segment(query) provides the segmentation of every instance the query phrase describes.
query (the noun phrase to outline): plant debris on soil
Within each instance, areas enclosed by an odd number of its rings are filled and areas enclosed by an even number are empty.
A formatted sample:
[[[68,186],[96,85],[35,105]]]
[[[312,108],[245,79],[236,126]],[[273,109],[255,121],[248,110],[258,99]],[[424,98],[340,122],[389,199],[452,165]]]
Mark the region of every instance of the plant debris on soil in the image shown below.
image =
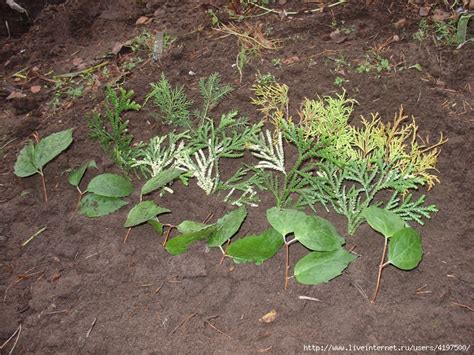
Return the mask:
[[[54,1],[18,0],[28,17],[0,1],[0,344],[2,353],[137,353],[156,354],[219,353],[240,354],[263,353],[287,354],[324,349],[365,353],[365,345],[408,347],[403,353],[468,352],[473,338],[474,289],[472,204],[474,172],[474,62],[473,21],[463,20],[463,44],[456,36],[457,19],[474,11],[473,1],[303,1],[278,1],[274,4],[260,1],[103,1],[81,0]],[[175,87],[181,87],[192,102],[200,102],[199,81],[217,72],[222,82],[235,88],[214,108],[213,118],[236,109],[253,124],[267,121],[252,103],[256,78],[286,84],[289,95],[287,113],[296,119],[305,98],[342,95],[354,100],[352,125],[360,125],[359,117],[378,113],[385,123],[398,112],[416,117],[418,136],[432,146],[442,136],[437,168],[440,182],[419,192],[439,209],[422,225],[414,224],[423,242],[423,260],[412,273],[393,267],[384,270],[376,303],[370,303],[385,240],[365,223],[349,236],[345,217],[319,207],[316,214],[329,220],[346,240],[346,249],[357,257],[337,279],[315,286],[300,284],[287,275],[285,257],[289,257],[292,265],[309,251],[298,242],[287,256],[281,251],[261,265],[236,264],[217,249],[193,243],[186,254],[171,256],[163,246],[166,242],[154,229],[168,227],[170,231],[184,220],[214,222],[234,208],[222,202],[224,196],[206,193],[191,179],[189,185],[173,184],[173,193],[153,194],[154,201],[173,212],[159,217],[163,225],[141,224],[144,220],[127,221],[127,208],[106,216],[92,219],[78,213],[84,186],[99,174],[124,172],[90,135],[89,123],[94,112],[103,112],[108,87],[123,87],[140,106],[122,114],[135,145],[173,130],[160,117],[160,110],[148,100],[152,85],[165,78]],[[28,140],[73,128],[74,142],[56,158],[39,166],[43,180],[36,176],[21,178],[14,174],[15,161]],[[263,194],[258,208],[248,207],[249,213],[238,235],[257,235],[269,228],[265,211],[275,206],[270,197]],[[142,200],[138,187],[146,181],[131,173],[135,189],[130,198],[136,204]],[[225,159],[219,168],[228,179],[236,169],[236,163]],[[72,169],[84,166],[73,188],[67,181]],[[42,192],[42,182],[47,186],[47,203]],[[166,210],[154,205],[154,216]]]

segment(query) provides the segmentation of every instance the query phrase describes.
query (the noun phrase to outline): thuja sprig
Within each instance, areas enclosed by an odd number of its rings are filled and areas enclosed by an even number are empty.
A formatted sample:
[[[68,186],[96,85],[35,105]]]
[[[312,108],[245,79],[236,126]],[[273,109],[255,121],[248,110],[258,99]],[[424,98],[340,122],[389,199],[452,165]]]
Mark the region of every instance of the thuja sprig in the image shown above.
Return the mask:
[[[270,119],[275,124],[279,123],[283,119],[289,120],[289,100],[288,93],[289,89],[287,85],[274,82],[269,83],[257,83],[251,87],[255,94],[255,98],[252,98],[251,103],[259,107],[259,110],[263,115],[265,119]]]
[[[88,123],[90,131],[89,135],[91,139],[99,141],[102,148],[107,152],[112,155],[113,160],[123,169],[128,169],[130,161],[133,157],[134,151],[132,147],[133,137],[128,130],[128,120],[122,120],[122,114],[127,111],[137,111],[142,107],[132,99],[134,94],[133,90],[128,91],[121,87],[118,89],[118,93],[110,87],[107,87],[105,93],[105,117],[98,112],[94,112]]]
[[[408,123],[408,116],[403,114],[403,107],[394,115],[393,122],[383,123],[377,113],[373,114],[370,121],[362,117],[362,127],[356,128],[348,125],[348,130],[350,131],[353,138],[350,146],[346,149],[347,158],[365,161],[370,163],[382,158],[387,162],[395,162],[393,168],[399,170],[404,179],[408,179],[416,176],[420,185],[427,184],[430,190],[439,180],[433,171],[436,171],[437,158],[440,152],[439,147],[448,141],[442,135],[437,143],[429,145],[429,137],[423,141],[418,138],[418,127],[413,117]]]
[[[255,166],[248,166],[244,171],[239,171],[239,175],[234,175],[225,185],[229,190],[233,191],[238,190],[242,192],[258,190],[270,192],[275,197],[275,203],[277,207],[284,207],[293,206],[295,203],[292,198],[292,194],[297,194],[299,199],[307,199],[306,194],[307,190],[310,186],[305,174],[309,173],[310,163],[313,159],[320,157],[320,151],[322,144],[311,140],[307,140],[304,134],[304,130],[291,121],[282,120],[276,124],[282,130],[275,132],[277,143],[273,142],[272,134],[267,131],[267,140],[280,147],[274,149],[274,154],[265,154],[265,150],[270,150],[270,148],[262,148],[261,153],[255,154],[259,161]],[[292,145],[297,148],[297,158],[288,170],[285,166],[285,156],[283,150],[283,142],[278,143],[279,137],[284,137],[285,142]],[[264,142],[260,145],[266,145]]]
[[[419,141],[417,135],[418,128],[414,120],[408,121],[401,108],[392,121],[384,124],[376,113],[369,120],[362,118],[362,126],[356,128],[348,124],[351,112],[350,101],[342,95],[334,99],[319,100],[319,103],[307,100],[301,113],[301,125],[309,137],[320,142],[324,138],[324,146],[320,152],[322,159],[315,163],[313,168],[309,173],[299,172],[313,188],[298,202],[303,205],[315,205],[309,201],[320,202],[324,207],[332,206],[336,212],[345,216],[348,221],[348,232],[353,235],[359,225],[365,221],[362,211],[372,205],[379,206],[386,204],[381,191],[386,191],[392,195],[385,208],[391,210],[407,221],[412,220],[420,222],[422,217],[429,218],[430,214],[437,210],[434,205],[424,206],[424,196],[413,202],[411,192],[426,184],[430,189],[439,179],[431,172],[435,170],[440,145],[445,143],[443,137],[434,145]]]
[[[423,178],[415,175],[407,176],[396,168],[398,158],[388,163],[381,157],[369,164],[365,161],[354,161],[346,164],[342,168],[332,161],[324,160],[315,164],[314,170],[309,174],[302,173],[312,187],[306,195],[307,199],[301,201],[302,205],[308,204],[313,206],[315,202],[321,203],[327,210],[329,205],[333,207],[336,212],[347,217],[349,234],[354,234],[359,225],[366,221],[362,213],[364,209],[372,205],[379,206],[385,205],[385,209],[393,211],[407,222],[413,220],[423,225],[421,218],[429,218],[432,213],[438,211],[435,205],[424,205],[426,197],[422,196],[413,202],[412,194],[407,191],[416,190],[425,183]],[[391,198],[385,204],[382,191],[391,192]]]
[[[179,134],[172,133],[168,134],[168,137],[162,136],[158,136],[151,138],[149,142],[137,151],[136,155],[131,162],[131,167],[138,168],[145,177],[154,177],[166,169],[173,167],[177,159],[185,148],[185,140],[189,138],[188,130]]]
[[[286,175],[285,164],[285,157],[283,147],[283,140],[281,131],[276,132],[276,138],[272,138],[272,133],[266,129],[265,134],[261,132],[256,140],[249,145],[249,148],[254,156],[261,161],[254,167],[264,169],[272,169],[280,172]]]
[[[299,113],[300,119],[300,124],[308,141],[324,141],[325,145],[321,153],[331,160],[340,162],[350,160],[348,151],[351,147],[351,143],[353,136],[348,124],[354,105],[357,101],[347,98],[345,92],[334,97],[329,96],[319,97],[316,99],[305,99]]]
[[[151,83],[152,91],[145,97],[145,105],[149,99],[153,99],[154,104],[161,110],[161,119],[167,124],[189,128],[191,125],[190,111],[189,110],[193,103],[186,95],[183,86],[178,86],[173,88],[163,73],[162,73],[159,83]]]
[[[392,195],[389,201],[385,204],[385,209],[389,210],[395,213],[400,216],[403,220],[408,221],[414,221],[421,225],[424,225],[422,218],[430,219],[432,213],[438,212],[438,208],[434,204],[430,205],[425,205],[426,196],[422,195],[416,200],[413,199],[413,195],[409,194],[405,196],[400,196],[401,194],[396,190]]]
[[[219,154],[223,149],[220,147],[210,147],[205,153],[203,149],[199,149],[198,151],[191,154],[185,152],[178,158],[177,167],[192,173],[190,174],[197,179],[197,185],[208,195],[215,192],[220,181],[219,162]]]
[[[195,136],[190,142],[199,149],[207,147],[213,147],[221,152],[217,155],[221,158],[235,158],[242,157],[244,152],[248,145],[260,131],[262,124],[257,124],[249,125],[247,119],[239,116],[237,111],[232,111],[222,115],[217,126],[212,119],[207,119],[196,129]]]
[[[233,91],[233,87],[229,85],[220,83],[221,78],[219,73],[212,73],[208,78],[204,78],[200,79],[199,84],[199,90],[201,95],[203,99],[202,109],[195,112],[196,117],[198,117],[201,121],[208,117],[209,112],[213,109],[227,96]]]
[[[346,216],[348,224],[348,233],[353,234],[356,230],[365,220],[362,214],[363,210],[373,204],[378,205],[382,204],[382,200],[377,200],[378,194],[384,190],[405,190],[409,188],[416,188],[416,179],[410,180],[406,179],[402,179],[400,173],[392,169],[392,164],[379,160],[370,168],[363,162],[353,162],[341,168],[334,163],[328,160],[324,160],[315,164],[314,170],[307,174],[301,173],[304,176],[311,187],[300,202],[302,206],[308,204],[312,207],[316,202],[321,203],[328,211],[328,206],[332,206],[336,213]]]
[[[177,159],[177,167],[187,170],[198,180],[198,185],[208,194],[215,192],[221,184],[219,167],[221,159],[228,158],[238,158],[242,157],[249,142],[254,140],[261,128],[261,124],[249,125],[246,119],[238,116],[238,111],[233,111],[221,116],[220,123],[216,125],[213,120],[207,119],[200,125],[194,133],[194,137],[190,139],[186,147]]]

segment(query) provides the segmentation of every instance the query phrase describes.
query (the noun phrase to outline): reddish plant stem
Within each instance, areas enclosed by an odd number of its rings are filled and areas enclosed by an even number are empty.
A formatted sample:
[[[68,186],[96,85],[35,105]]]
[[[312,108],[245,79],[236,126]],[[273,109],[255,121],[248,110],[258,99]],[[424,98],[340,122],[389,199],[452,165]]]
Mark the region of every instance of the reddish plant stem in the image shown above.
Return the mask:
[[[174,227],[173,226],[169,226],[169,227],[165,234],[165,239],[162,245],[164,246],[162,247],[165,247],[168,241],[171,231]]]
[[[225,247],[224,252],[221,258],[219,265],[222,265],[224,261],[225,257],[227,254],[227,250],[230,244],[231,240],[230,239],[227,241],[226,248]]]
[[[205,224],[209,221],[210,221],[213,216],[213,214],[214,213],[210,212],[207,217],[203,220],[203,224]]]
[[[288,276],[289,266],[289,243],[286,243],[285,241],[285,280],[284,289],[286,290],[288,286],[288,282],[289,278]]]
[[[124,242],[124,244],[126,243],[129,236],[132,228],[130,228],[132,227],[128,228],[128,230],[124,238],[123,244]]]
[[[78,188],[80,187],[76,187],[77,190],[79,194],[78,200],[76,205],[75,210],[76,212],[79,209],[80,203],[82,199],[82,196],[85,194]]]
[[[47,191],[45,181],[44,175],[41,171],[40,175],[42,183],[43,192],[45,201],[46,204],[48,201]]]
[[[384,238],[385,240],[383,252],[379,267],[376,285],[373,296],[370,303],[374,304],[376,300],[380,287],[381,277],[383,269],[387,264],[388,263],[384,263],[387,251],[388,239],[389,238]]]

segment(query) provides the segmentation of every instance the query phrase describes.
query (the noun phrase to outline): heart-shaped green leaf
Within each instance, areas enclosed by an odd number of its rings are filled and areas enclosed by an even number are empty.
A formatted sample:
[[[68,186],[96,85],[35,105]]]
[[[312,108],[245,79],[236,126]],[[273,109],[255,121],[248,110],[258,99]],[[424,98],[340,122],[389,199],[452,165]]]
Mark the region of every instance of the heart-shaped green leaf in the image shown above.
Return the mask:
[[[88,194],[80,201],[80,213],[88,217],[99,217],[107,215],[116,211],[127,204],[127,202],[119,198],[114,197],[110,197],[93,194]]]
[[[217,221],[216,225],[219,226],[217,230],[209,239],[207,244],[211,247],[216,247],[220,246],[229,239],[233,237],[237,232],[240,228],[245,218],[246,218],[247,212],[245,207],[241,207],[225,215]]]
[[[163,224],[160,223],[157,218],[156,219],[152,219],[147,221],[147,223],[151,225],[154,230],[159,234],[163,234]]]
[[[243,263],[252,262],[258,265],[271,258],[280,250],[284,243],[282,235],[274,229],[272,227],[259,235],[245,237],[237,240],[229,245],[227,249],[226,254],[232,257],[236,263]]]
[[[300,259],[295,266],[294,273],[296,280],[300,283],[310,285],[315,285],[327,282],[332,279],[340,275],[342,272],[356,257],[348,252],[344,248],[340,248],[334,251],[324,252],[312,252]]]
[[[391,237],[400,230],[405,227],[405,223],[402,218],[397,215],[393,212],[374,206],[372,206],[365,209],[362,214],[366,219],[369,225],[375,230],[383,235],[387,238]]]
[[[26,177],[41,172],[42,168],[50,161],[60,154],[63,151],[72,143],[73,139],[72,134],[73,130],[72,128],[64,131],[54,133],[40,140],[38,144],[34,145],[34,143],[30,140],[24,148],[20,152],[17,158],[14,169],[15,174],[20,177]]]
[[[210,226],[206,224],[198,222],[187,220],[185,220],[178,225],[177,228],[180,233],[185,234],[193,232],[196,232],[205,229]]]
[[[414,228],[403,228],[392,236],[390,239],[388,249],[388,261],[395,266],[403,270],[411,270],[417,267],[422,258],[423,252],[421,238],[420,234]]]
[[[148,180],[143,186],[141,190],[141,194],[144,195],[148,194],[160,188],[173,181],[181,175],[183,174],[183,170],[173,168],[162,171],[155,176]]]
[[[96,163],[94,160],[90,160],[78,168],[74,169],[70,172],[68,176],[68,183],[75,187],[79,186],[80,182],[82,179],[86,171],[89,167],[92,167],[97,168]]]
[[[177,236],[168,241],[165,248],[170,254],[175,255],[179,255],[187,251],[189,246],[196,241],[208,239],[210,235],[217,230],[217,226],[211,225],[203,229],[193,232],[191,232]]]
[[[127,179],[121,176],[114,174],[110,173],[106,173],[97,176],[92,179],[87,187],[87,191],[98,195],[110,197],[125,197],[130,195],[133,191],[133,186],[131,182]]]
[[[338,233],[336,229],[329,221],[317,216],[305,216],[304,223],[300,223],[296,224],[294,229],[295,237],[301,244],[310,249],[316,251],[332,251],[337,249],[346,242]]]
[[[283,209],[275,207],[267,210],[267,219],[271,226],[277,231],[284,236],[294,232],[295,228],[300,225],[304,225],[306,218],[306,214],[302,212],[296,210],[290,209]]]
[[[135,226],[146,222],[156,217],[157,215],[165,213],[170,212],[170,210],[158,206],[152,201],[142,201],[132,208],[128,214],[127,219],[124,225],[127,228]]]
[[[25,177],[33,175],[39,172],[39,170],[34,163],[35,147],[31,139],[22,149],[19,154],[15,163],[14,170],[15,175],[19,177]]]
[[[72,128],[64,131],[54,133],[42,139],[38,143],[35,148],[35,159],[34,163],[36,167],[41,168],[57,156],[63,151],[72,143],[73,139],[72,134],[73,130]]]

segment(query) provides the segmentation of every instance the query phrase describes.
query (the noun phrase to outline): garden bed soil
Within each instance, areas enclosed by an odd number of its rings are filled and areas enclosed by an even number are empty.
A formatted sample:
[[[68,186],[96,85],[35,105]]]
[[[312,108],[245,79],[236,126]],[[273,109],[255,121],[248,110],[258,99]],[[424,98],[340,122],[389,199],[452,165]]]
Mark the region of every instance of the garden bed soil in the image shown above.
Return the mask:
[[[471,344],[473,337],[473,184],[473,112],[474,44],[468,44],[459,50],[430,41],[416,42],[412,37],[419,21],[418,8],[403,1],[365,2],[356,0],[320,13],[302,14],[290,18],[269,14],[249,21],[262,23],[272,38],[282,39],[280,50],[265,51],[245,68],[242,83],[233,65],[238,50],[236,38],[212,30],[204,1],[82,1],[50,2],[40,11],[34,10],[30,21],[1,4],[0,27],[7,19],[12,23],[10,39],[3,29],[0,35],[0,135],[2,155],[0,174],[0,345],[22,325],[15,352],[48,354],[195,353],[237,354],[264,353],[287,354],[304,352],[304,345],[404,345]],[[442,148],[438,166],[440,181],[429,193],[428,202],[437,204],[440,211],[424,226],[416,226],[423,236],[424,256],[419,268],[407,273],[390,266],[384,270],[380,293],[376,305],[369,302],[375,283],[383,238],[363,224],[354,236],[347,236],[345,219],[321,209],[320,214],[332,221],[359,257],[340,277],[320,286],[304,286],[291,279],[288,290],[284,290],[284,252],[261,265],[236,265],[228,258],[220,265],[221,251],[196,244],[183,256],[172,257],[161,247],[162,239],[148,226],[135,228],[124,245],[126,208],[104,218],[89,219],[76,213],[77,192],[67,183],[66,170],[94,158],[99,170],[86,173],[86,183],[96,172],[120,172],[99,146],[88,138],[87,117],[103,100],[104,78],[78,99],[72,100],[53,112],[48,104],[54,93],[50,83],[37,76],[14,80],[13,73],[37,66],[41,73],[74,71],[73,59],[78,57],[88,63],[96,63],[117,44],[139,35],[145,27],[152,31],[164,30],[177,37],[175,42],[157,63],[146,60],[120,79],[124,86],[135,91],[137,101],[142,103],[151,82],[157,82],[163,71],[173,84],[182,83],[190,96],[198,100],[197,81],[216,71],[237,90],[216,109],[215,116],[236,107],[254,122],[260,119],[249,101],[256,72],[271,72],[290,88],[291,110],[294,116],[303,98],[318,95],[333,95],[342,91],[333,83],[337,75],[344,77],[348,97],[357,100],[353,121],[378,111],[385,121],[391,120],[402,104],[407,114],[416,116],[420,135],[437,139],[441,131],[449,140]],[[17,154],[35,130],[42,136],[74,126],[74,144],[45,168],[50,201],[43,203],[39,177],[19,178],[12,173]],[[193,182],[189,188],[176,185],[175,193],[153,198],[161,205],[173,211],[162,222],[177,224],[184,219],[203,220],[211,213],[216,220],[228,209],[222,202],[222,196],[206,196]],[[382,53],[394,63],[420,64],[423,69],[360,74],[353,69],[372,46],[380,44],[397,37]],[[137,142],[168,129],[155,122],[153,108],[148,105],[143,111],[125,114]],[[270,198],[264,198],[259,208],[252,210],[239,235],[257,233],[267,228],[265,210],[273,205]],[[334,24],[350,28],[343,41],[330,35]],[[354,66],[337,74],[334,58],[342,58]],[[292,264],[306,252],[297,246],[290,248]],[[260,322],[259,318],[274,309],[278,315],[272,323]],[[20,244],[44,226],[48,228],[24,247]],[[134,24],[143,14],[154,20],[145,26]],[[282,9],[304,9],[294,1],[288,1]],[[7,96],[20,89],[26,96],[7,100]],[[236,168],[232,160],[222,167],[226,173]],[[19,1],[28,10],[38,1]],[[32,94],[30,86],[43,85],[40,92]],[[107,57],[111,67],[121,58]],[[404,25],[399,29],[393,24],[404,18]],[[280,58],[282,66],[276,67],[273,58]],[[14,338],[4,349],[13,347]],[[131,200],[140,200],[137,192]],[[299,299],[303,295],[316,300]]]

